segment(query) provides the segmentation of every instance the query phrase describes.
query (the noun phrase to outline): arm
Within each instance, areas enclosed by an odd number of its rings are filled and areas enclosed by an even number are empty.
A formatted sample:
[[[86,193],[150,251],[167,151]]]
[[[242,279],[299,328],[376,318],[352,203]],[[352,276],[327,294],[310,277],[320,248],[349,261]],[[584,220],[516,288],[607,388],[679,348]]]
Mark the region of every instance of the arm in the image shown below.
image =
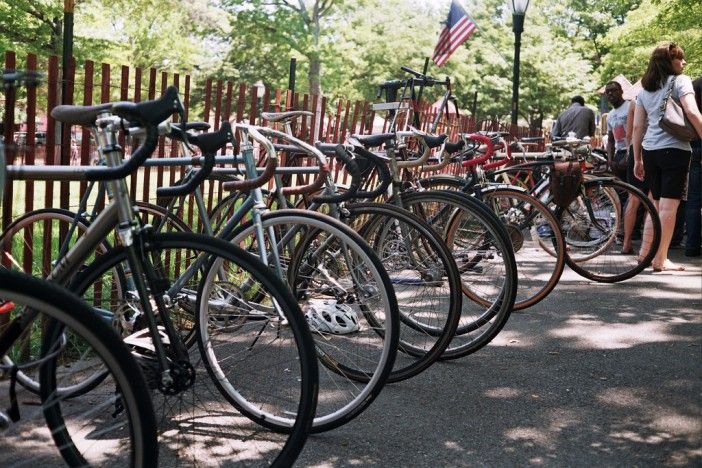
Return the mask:
[[[627,117],[626,131],[627,145],[628,146],[632,145],[633,139],[634,111],[635,113],[636,105],[635,100],[632,99],[629,103]]]
[[[561,129],[560,128],[560,116],[559,116],[554,124],[552,131],[552,137],[559,137]]]
[[[702,138],[702,115],[697,107],[694,94],[686,94],[681,97],[680,102],[683,109],[687,117],[690,121],[695,129],[697,133],[699,138]]]
[[[611,167],[614,155],[615,143],[615,139],[612,130],[608,130],[607,137],[607,149],[606,147],[608,161],[608,165]]]
[[[589,131],[589,136],[594,137],[595,133],[596,133],[595,116],[594,112],[590,110],[589,123],[588,121]]]
[[[636,106],[634,114],[632,143],[634,152],[634,176],[640,180],[644,180],[644,170],[642,158],[642,142],[646,125],[647,113],[643,106]]]

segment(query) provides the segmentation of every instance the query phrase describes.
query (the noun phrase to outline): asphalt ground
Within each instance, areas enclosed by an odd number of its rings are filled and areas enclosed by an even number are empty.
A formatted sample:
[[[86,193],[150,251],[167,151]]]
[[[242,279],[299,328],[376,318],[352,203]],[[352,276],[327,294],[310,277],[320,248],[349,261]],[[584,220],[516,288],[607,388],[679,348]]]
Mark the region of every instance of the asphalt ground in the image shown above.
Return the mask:
[[[545,300],[524,312],[514,313],[503,330],[491,344],[474,355],[458,360],[436,364],[415,378],[387,386],[369,408],[351,423],[328,432],[310,437],[295,467],[470,467],[551,466],[555,467],[604,466],[638,467],[681,466],[702,467],[702,341],[702,260],[683,257],[681,250],[671,250],[671,260],[686,266],[686,271],[653,273],[651,269],[619,285],[588,282],[567,268],[556,289]],[[54,461],[43,466],[59,464],[50,440],[36,432],[22,435],[25,445],[16,445],[0,432],[0,466],[52,456]],[[191,466],[168,457],[162,457],[161,466]],[[194,465],[211,466],[214,459],[203,456]],[[39,407],[23,411],[40,413]]]
[[[514,313],[501,333],[488,347],[464,359],[436,364],[412,380],[387,386],[371,407],[351,423],[327,433],[311,436],[295,466],[306,467],[331,467],[588,466],[702,466],[702,342],[702,260],[684,257],[681,250],[671,250],[670,259],[685,266],[687,271],[654,273],[650,268],[633,279],[617,284],[600,284],[585,280],[567,268],[555,290],[542,302],[523,312]]]

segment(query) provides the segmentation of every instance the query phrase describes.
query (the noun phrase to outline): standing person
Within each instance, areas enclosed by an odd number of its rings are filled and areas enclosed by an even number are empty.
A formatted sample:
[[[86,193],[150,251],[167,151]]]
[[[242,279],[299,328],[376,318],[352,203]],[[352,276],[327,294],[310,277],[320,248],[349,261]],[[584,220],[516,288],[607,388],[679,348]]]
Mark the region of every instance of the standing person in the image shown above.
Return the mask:
[[[702,255],[702,164],[701,160],[702,154],[702,139],[698,139],[691,142],[692,152],[688,180],[688,195],[686,207],[686,218],[687,234],[685,246],[685,255],[689,257],[696,257]],[[695,94],[695,98],[698,109],[702,112],[702,75],[692,82]]]
[[[662,226],[660,246],[652,262],[653,271],[671,270],[680,272],[683,268],[670,262],[667,257],[669,247],[675,223],[676,211],[684,192],[691,153],[690,141],[681,140],[663,130],[658,123],[661,116],[661,103],[672,85],[671,98],[678,99],[686,115],[694,127],[698,135],[702,135],[702,117],[694,99],[694,92],[690,78],[682,73],[686,63],[683,50],[674,43],[663,43],[654,49],[642,80],[643,90],[639,93],[634,117],[633,137],[634,155],[634,173],[637,178],[646,181],[650,191],[650,196],[658,211]],[[642,246],[643,251],[650,243],[651,229],[650,222],[647,218]]]
[[[585,106],[584,98],[580,96],[574,96],[569,107],[559,115],[554,125],[552,133],[552,137],[567,137],[569,132],[574,132],[577,138],[581,139],[587,136],[593,137],[595,133],[595,116],[593,111]]]
[[[624,233],[621,254],[633,254],[632,240],[635,231],[640,230],[641,224],[638,218],[638,211],[640,204],[639,198],[634,197],[630,197],[625,207],[624,222]],[[627,135],[629,135],[629,154],[627,160],[627,167],[626,182],[641,190],[644,194],[648,195],[649,191],[644,180],[639,180],[634,174],[634,153],[632,141],[634,120],[634,115],[636,107],[636,96],[629,101],[627,119]]]
[[[626,166],[628,151],[630,134],[627,134],[627,119],[629,103],[623,99],[623,90],[620,83],[616,81],[611,81],[606,84],[604,92],[609,103],[614,107],[607,115],[607,154],[609,166],[617,177],[626,181]]]

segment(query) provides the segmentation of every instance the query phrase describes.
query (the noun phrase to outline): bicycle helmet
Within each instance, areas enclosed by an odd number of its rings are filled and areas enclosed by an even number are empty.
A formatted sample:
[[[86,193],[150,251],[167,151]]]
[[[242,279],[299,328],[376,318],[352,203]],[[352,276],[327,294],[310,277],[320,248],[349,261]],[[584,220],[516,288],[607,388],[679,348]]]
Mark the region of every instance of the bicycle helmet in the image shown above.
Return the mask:
[[[338,304],[336,300],[315,299],[311,299],[306,309],[305,317],[312,331],[316,331],[321,333],[344,334],[350,334],[360,329],[355,311],[349,305],[343,304]]]

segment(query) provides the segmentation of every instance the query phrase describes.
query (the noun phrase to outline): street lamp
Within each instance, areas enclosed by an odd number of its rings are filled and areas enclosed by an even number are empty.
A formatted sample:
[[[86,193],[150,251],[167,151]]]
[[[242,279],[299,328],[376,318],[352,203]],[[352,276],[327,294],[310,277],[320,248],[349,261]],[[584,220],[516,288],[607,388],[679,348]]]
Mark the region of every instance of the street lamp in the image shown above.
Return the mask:
[[[513,30],[515,37],[515,46],[513,70],[513,89],[512,104],[511,121],[512,125],[516,125],[518,118],[519,77],[520,56],[521,36],[523,30],[525,15],[529,4],[529,0],[511,0],[513,16]]]

